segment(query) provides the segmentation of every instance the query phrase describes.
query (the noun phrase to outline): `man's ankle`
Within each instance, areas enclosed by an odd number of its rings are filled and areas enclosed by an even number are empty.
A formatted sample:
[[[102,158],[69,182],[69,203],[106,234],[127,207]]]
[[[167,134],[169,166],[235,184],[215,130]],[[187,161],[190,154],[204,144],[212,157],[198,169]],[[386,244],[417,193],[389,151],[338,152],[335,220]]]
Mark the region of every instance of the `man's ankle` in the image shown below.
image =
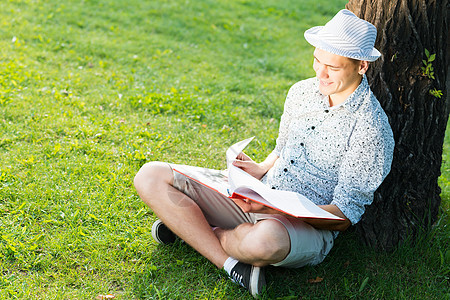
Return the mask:
[[[225,262],[223,267],[226,272],[230,275],[232,270],[234,267],[239,261],[231,257],[229,257]]]

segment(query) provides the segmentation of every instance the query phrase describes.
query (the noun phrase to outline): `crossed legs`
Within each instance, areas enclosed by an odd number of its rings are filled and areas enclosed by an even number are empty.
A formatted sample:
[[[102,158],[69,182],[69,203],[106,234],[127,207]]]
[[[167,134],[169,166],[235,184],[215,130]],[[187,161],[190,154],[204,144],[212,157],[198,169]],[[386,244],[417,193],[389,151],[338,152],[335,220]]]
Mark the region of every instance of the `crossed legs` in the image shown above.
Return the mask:
[[[201,209],[195,201],[173,187],[173,171],[168,164],[159,162],[152,162],[146,164],[140,169],[135,178],[134,183],[138,193],[144,203],[150,207],[166,226],[170,228],[173,232],[219,268],[223,267],[224,263],[230,256],[240,261],[257,266],[263,266],[279,262],[285,258],[289,252],[290,248],[289,234],[283,225],[278,221],[269,219],[260,221],[256,224],[244,223],[232,229],[220,229],[212,230]]]

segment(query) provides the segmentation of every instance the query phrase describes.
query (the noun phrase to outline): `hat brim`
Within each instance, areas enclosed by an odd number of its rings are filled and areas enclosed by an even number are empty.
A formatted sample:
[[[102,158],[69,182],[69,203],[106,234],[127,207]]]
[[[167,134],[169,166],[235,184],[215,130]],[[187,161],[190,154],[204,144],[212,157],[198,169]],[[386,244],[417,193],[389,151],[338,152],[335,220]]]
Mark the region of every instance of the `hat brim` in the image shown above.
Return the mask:
[[[340,49],[334,46],[331,41],[336,38],[332,36],[328,36],[322,32],[323,26],[316,26],[305,31],[304,36],[308,43],[309,43],[315,47],[328,52],[338,55],[358,60],[367,61],[372,62],[378,59],[382,54],[374,47],[370,52],[366,53],[362,53],[359,51],[352,51]],[[348,43],[346,49],[350,48],[355,46]],[[345,41],[339,40],[340,45],[347,43]]]

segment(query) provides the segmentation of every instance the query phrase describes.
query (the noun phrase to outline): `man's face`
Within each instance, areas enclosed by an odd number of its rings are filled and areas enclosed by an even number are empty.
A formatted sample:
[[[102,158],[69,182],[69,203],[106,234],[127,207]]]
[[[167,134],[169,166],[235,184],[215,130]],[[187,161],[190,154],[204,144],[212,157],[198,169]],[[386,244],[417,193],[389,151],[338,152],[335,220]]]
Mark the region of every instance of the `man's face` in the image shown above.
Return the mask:
[[[319,89],[322,94],[328,96],[335,102],[342,103],[359,85],[362,78],[358,72],[362,69],[361,64],[354,61],[348,58],[330,53],[317,48],[314,52],[314,62],[313,67],[319,80]]]

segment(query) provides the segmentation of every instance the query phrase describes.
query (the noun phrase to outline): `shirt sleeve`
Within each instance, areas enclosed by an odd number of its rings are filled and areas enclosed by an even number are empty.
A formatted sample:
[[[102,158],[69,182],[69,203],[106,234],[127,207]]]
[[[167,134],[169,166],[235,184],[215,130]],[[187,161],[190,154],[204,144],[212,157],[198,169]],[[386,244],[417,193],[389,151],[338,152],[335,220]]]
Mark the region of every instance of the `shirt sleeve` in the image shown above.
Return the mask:
[[[293,118],[293,113],[298,110],[295,103],[298,97],[298,92],[300,88],[300,83],[302,82],[298,82],[292,86],[289,90],[284,104],[284,110],[280,122],[280,126],[277,140],[276,141],[276,146],[273,152],[278,156],[280,156],[282,150],[286,144],[288,137],[289,129],[291,122]]]
[[[356,224],[361,218],[365,211],[365,206],[372,203],[375,191],[379,186],[390,171],[392,160],[394,146],[394,142],[391,129],[386,120],[384,123],[372,124],[365,123],[361,124],[357,123],[349,141],[349,147],[344,156],[340,167],[338,181],[331,204],[335,204],[351,222],[352,224]],[[386,123],[388,125],[379,126]]]

